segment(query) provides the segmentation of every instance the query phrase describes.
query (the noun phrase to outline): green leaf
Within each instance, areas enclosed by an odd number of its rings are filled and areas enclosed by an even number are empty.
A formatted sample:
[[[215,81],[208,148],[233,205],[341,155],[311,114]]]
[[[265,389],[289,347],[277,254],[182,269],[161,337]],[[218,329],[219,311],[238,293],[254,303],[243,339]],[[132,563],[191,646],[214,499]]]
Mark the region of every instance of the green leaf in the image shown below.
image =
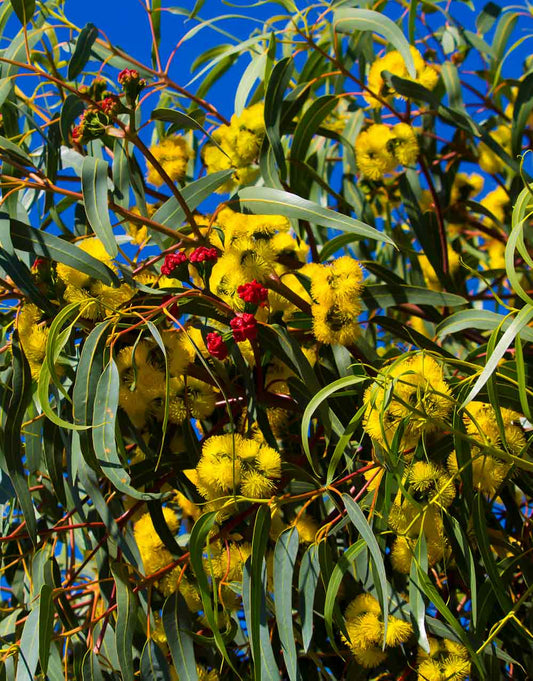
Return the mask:
[[[328,582],[324,606],[324,621],[329,639],[336,652],[339,652],[335,642],[335,635],[333,629],[333,622],[334,616],[337,622],[337,625],[347,637],[347,634],[342,616],[338,604],[338,593],[340,585],[345,574],[350,568],[357,555],[365,548],[365,541],[361,539],[354,544],[348,547],[345,552],[341,555],[336,563]]]
[[[420,305],[455,307],[467,304],[467,300],[461,296],[445,292],[436,291],[416,286],[387,284],[383,285],[368,285],[363,288],[362,296],[362,300],[366,308],[371,310],[374,309],[391,307],[405,303]]]
[[[314,613],[313,609],[315,597],[320,571],[320,566],[318,548],[317,544],[312,544],[306,551],[301,560],[299,574],[298,595],[299,593],[299,612],[302,625],[302,639],[303,649],[306,654],[309,648],[313,634]]]
[[[24,517],[29,535],[33,543],[37,544],[37,529],[35,515],[28,483],[24,470],[23,463],[24,454],[21,439],[21,429],[25,413],[31,399],[32,391],[32,384],[30,370],[21,348],[18,333],[14,333],[12,339],[13,368],[12,391],[11,397],[7,411],[3,442],[4,455],[9,476],[17,495]]]
[[[36,0],[10,0],[11,4],[16,15],[22,24],[25,25],[31,20],[35,11]],[[18,681],[18,675],[16,680]]]
[[[198,681],[193,642],[188,632],[190,625],[188,608],[178,591],[168,597],[163,606],[163,626],[174,665],[179,679],[183,681]]]
[[[148,639],[145,644],[141,655],[140,664],[140,677],[141,681],[171,681],[169,667],[165,655],[157,644],[152,639]],[[179,671],[179,677],[183,679],[188,678]],[[167,643],[168,641],[168,633],[167,635]]]
[[[52,588],[47,584],[43,584],[40,591],[39,610],[39,660],[42,673],[46,674],[47,671],[54,625],[54,607],[52,595]]]
[[[11,158],[24,165],[33,166],[31,158],[21,147],[2,136],[0,136],[0,155],[8,160]]]
[[[318,204],[300,197],[294,194],[277,189],[266,187],[247,187],[240,190],[236,197],[243,208],[256,214],[281,215],[291,218],[305,220],[311,223],[341,231],[356,234],[362,237],[393,244],[392,239],[383,233],[358,220],[323,207]]]
[[[286,168],[285,155],[281,141],[280,126],[282,115],[282,105],[286,89],[288,87],[294,67],[292,57],[287,57],[276,63],[269,79],[265,95],[264,118],[267,138],[270,142],[282,181],[286,180]]]
[[[92,650],[88,650],[83,658],[82,669],[82,681],[104,681],[98,660],[98,656]]]
[[[252,55],[252,60],[245,70],[240,80],[236,91],[234,103],[234,110],[236,115],[240,116],[245,107],[250,92],[256,81],[262,78],[265,72],[268,56],[268,50],[266,50],[259,55]]]
[[[60,128],[62,137],[64,142],[68,143],[71,129],[76,119],[81,115],[85,108],[82,100],[77,95],[70,93],[65,99],[61,108],[60,119]]]
[[[182,195],[190,210],[194,211],[202,201],[209,197],[234,174],[232,170],[223,170],[208,175],[188,184],[182,191]],[[177,237],[179,236],[179,227],[185,219],[185,215],[179,203],[175,197],[171,197],[153,214],[152,220],[164,225],[169,225],[175,228]]]
[[[80,33],[76,41],[74,52],[69,62],[68,67],[67,76],[68,80],[74,80],[81,74],[90,56],[92,48],[98,36],[98,29],[91,23],[87,23]]]
[[[247,568],[249,578],[247,600],[247,606],[245,613],[253,663],[253,675],[254,681],[259,681],[263,678],[275,679],[279,677],[274,670],[269,668],[266,652],[267,645],[261,633],[268,629],[266,614],[265,597],[266,567],[264,558],[269,537],[270,523],[270,509],[266,506],[262,505],[258,510],[255,521],[252,539],[252,549]],[[243,579],[243,594],[245,587]]]
[[[274,574],[273,578],[274,586],[274,596],[276,619],[286,667],[290,680],[294,681],[301,678],[298,668],[297,654],[293,627],[292,584],[294,570],[299,544],[298,530],[293,526],[282,532],[277,541],[274,552]]]
[[[384,631],[384,641],[386,638],[388,619],[388,587],[385,568],[381,550],[375,537],[372,529],[358,504],[347,494],[343,494],[342,497],[348,515],[352,523],[368,547],[370,553],[374,574],[374,582],[383,615]]]
[[[40,601],[38,600],[32,609],[25,622],[20,642],[17,668],[16,681],[34,681],[34,676],[39,659],[39,627]]]
[[[409,43],[398,26],[392,20],[382,13],[376,11],[364,9],[355,9],[347,8],[335,11],[333,18],[333,27],[335,31],[352,34],[355,31],[372,31],[386,38],[389,43],[402,55],[411,78],[416,78],[416,70],[410,50]]]
[[[104,352],[110,331],[111,322],[105,321],[96,325],[84,342],[76,371],[76,376],[73,391],[73,415],[75,424],[81,426],[92,426],[95,396],[98,383],[103,371],[105,359]],[[80,431],[80,443],[84,457],[93,468],[98,468],[98,464],[94,450],[91,436],[88,431]]]
[[[513,320],[506,329],[498,343],[488,358],[485,366],[475,383],[461,405],[463,409],[479,392],[487,382],[496,369],[500,361],[511,345],[518,334],[522,332],[533,318],[533,308],[526,306],[520,310]]]
[[[189,543],[190,557],[190,562],[196,577],[202,601],[204,612],[213,634],[218,649],[233,671],[239,676],[236,671],[226,649],[225,643],[219,630],[211,599],[211,593],[208,578],[205,572],[203,558],[206,541],[215,524],[218,512],[214,511],[203,514],[196,522],[191,532]]]
[[[357,384],[367,380],[367,376],[355,376],[351,375],[340,378],[322,389],[313,396],[306,408],[302,417],[301,428],[301,436],[303,447],[310,465],[317,475],[319,475],[315,467],[309,444],[309,427],[314,413],[318,408],[329,396],[338,391]]]
[[[55,262],[60,262],[84,273],[93,278],[102,281],[105,285],[113,286],[118,283],[118,279],[112,270],[95,258],[86,253],[76,246],[56,236],[34,228],[17,220],[11,219],[4,213],[0,213],[0,219],[10,219],[11,229],[11,234],[13,245],[16,249],[47,258]]]
[[[108,174],[109,166],[105,161],[89,156],[84,158],[81,171],[82,192],[86,214],[89,222],[95,234],[101,241],[110,257],[117,257],[118,249],[109,216],[108,201]]]
[[[107,365],[99,378],[94,399],[92,436],[94,449],[102,472],[117,490],[134,498],[145,501],[159,499],[163,494],[139,492],[131,485],[131,478],[124,468],[118,454],[116,442],[116,421],[119,399],[120,378],[116,363],[112,359]]]
[[[499,327],[503,330],[507,330],[512,322],[511,318],[489,310],[470,309],[457,312],[443,320],[437,327],[437,335],[441,337],[468,329],[485,330],[493,330]],[[525,340],[533,343],[533,329],[525,326],[519,334]]]
[[[409,580],[409,607],[417,627],[418,635],[418,645],[428,654],[430,650],[429,642],[426,631],[426,604],[424,598],[424,592],[421,588],[418,582],[418,577],[419,573],[427,574],[428,566],[428,562],[426,538],[424,532],[421,532],[417,541],[412,559]]]
[[[133,637],[136,619],[137,600],[130,587],[128,581],[128,573],[126,566],[117,562],[112,562],[111,569],[115,581],[116,589],[117,617],[115,631],[115,642],[123,681],[134,681],[133,648]]]

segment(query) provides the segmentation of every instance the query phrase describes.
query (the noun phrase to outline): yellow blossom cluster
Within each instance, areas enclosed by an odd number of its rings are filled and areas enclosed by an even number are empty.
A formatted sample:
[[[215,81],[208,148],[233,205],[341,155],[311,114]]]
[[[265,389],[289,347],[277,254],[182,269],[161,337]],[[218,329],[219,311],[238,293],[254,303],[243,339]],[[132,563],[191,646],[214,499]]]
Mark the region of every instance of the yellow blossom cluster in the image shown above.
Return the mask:
[[[426,538],[428,562],[431,566],[441,560],[445,554],[447,546],[442,517],[443,513],[451,504],[455,497],[455,489],[453,477],[442,467],[430,462],[418,461],[410,466],[402,481],[406,493],[399,491],[390,510],[388,521],[390,527],[396,534],[391,553],[392,566],[399,572],[409,574],[417,540],[422,532]]]
[[[264,103],[257,103],[244,110],[240,115],[234,114],[229,125],[222,125],[214,131],[212,136],[217,144],[211,143],[206,144],[203,149],[203,158],[208,173],[234,168],[235,170],[234,177],[218,188],[218,192],[230,191],[237,185],[247,184],[253,181],[257,175],[257,170],[253,163],[257,160],[265,133],[264,112]]]
[[[177,182],[182,181],[185,177],[189,160],[193,158],[193,153],[189,145],[184,137],[178,135],[164,138],[149,148],[152,155],[172,181]],[[148,166],[147,179],[150,184],[161,187],[164,183],[164,179],[158,169],[148,161]]]
[[[164,357],[156,343],[144,339],[133,345],[122,348],[117,355],[116,362],[120,379],[119,403],[136,427],[142,428],[150,416],[161,422],[167,409],[169,421],[179,425],[188,417],[199,419],[205,419],[214,411],[216,403],[216,392],[212,386],[196,378],[186,374],[187,366],[194,361],[196,352],[194,339],[198,338],[198,331],[191,327],[179,331],[172,329],[164,331],[162,335],[167,355],[169,380],[167,386]]]
[[[433,637],[429,637],[429,654],[419,647],[417,658],[417,677],[418,681],[464,681],[469,676],[471,666],[467,649],[461,644],[449,639],[437,639]]]
[[[418,156],[419,148],[415,132],[411,126],[405,123],[399,123],[391,128],[383,124],[373,124],[358,135],[355,144],[356,157],[359,170],[367,179],[376,181],[382,179],[385,174],[394,170],[398,165],[407,166],[414,164]]]
[[[253,439],[243,437],[239,434],[213,435],[204,442],[201,457],[196,468],[198,490],[206,500],[213,501],[235,494],[254,499],[259,499],[271,496],[275,488],[275,481],[281,477],[281,458],[279,453],[269,446]]]
[[[48,338],[49,330],[44,324],[39,324],[43,314],[35,304],[29,303],[22,307],[17,319],[17,329],[21,345],[31,370],[31,374],[34,379],[38,378],[46,353],[46,347]]]
[[[383,76],[383,72],[388,72],[400,78],[411,80],[404,58],[397,50],[389,51],[384,57],[375,60],[370,69],[367,82],[368,90],[363,94],[370,107],[378,108],[382,106],[383,102],[391,99],[398,94],[386,82]],[[429,90],[433,90],[437,83],[439,76],[435,67],[426,63],[417,49],[411,46],[410,50],[416,71],[415,81]]]
[[[379,376],[366,391],[364,398],[366,409],[364,420],[366,431],[374,441],[386,449],[390,449],[395,444],[397,451],[410,458],[409,451],[416,447],[421,438],[429,435],[440,428],[451,411],[453,406],[451,391],[445,379],[442,366],[427,353],[416,353],[405,358],[398,360],[380,372]]]
[[[379,603],[371,594],[365,593],[356,597],[348,606],[345,612],[345,622],[348,638],[342,635],[343,640],[350,648],[355,658],[360,665],[366,668],[378,667],[386,658],[390,650],[407,642],[413,634],[413,629],[411,624],[390,614],[384,641],[385,628]]]
[[[112,287],[94,279],[89,275],[63,263],[58,263],[56,270],[59,278],[65,286],[63,297],[68,303],[79,303],[80,315],[88,320],[97,320],[111,315],[122,305],[130,300],[134,294],[134,290],[127,284],[123,283],[116,287]],[[78,245],[79,249],[98,260],[116,273],[116,267],[101,241],[95,237],[82,240]]]
[[[486,494],[493,496],[499,488],[510,471],[512,463],[506,452],[517,457],[522,455],[526,447],[526,439],[521,422],[522,417],[519,413],[507,408],[501,408],[500,412],[504,427],[503,433],[500,429],[494,408],[491,404],[474,401],[469,404],[466,409],[464,419],[466,431],[477,443],[471,450],[472,462],[471,466],[474,486]],[[450,471],[456,473],[458,469],[457,456],[455,452],[449,456],[448,465]]]
[[[305,270],[311,281],[311,287],[313,326],[313,334],[320,343],[348,345],[354,342],[360,332],[358,318],[362,308],[361,303],[361,296],[363,284],[363,271],[358,261],[348,256],[343,256],[328,264],[311,263]]]

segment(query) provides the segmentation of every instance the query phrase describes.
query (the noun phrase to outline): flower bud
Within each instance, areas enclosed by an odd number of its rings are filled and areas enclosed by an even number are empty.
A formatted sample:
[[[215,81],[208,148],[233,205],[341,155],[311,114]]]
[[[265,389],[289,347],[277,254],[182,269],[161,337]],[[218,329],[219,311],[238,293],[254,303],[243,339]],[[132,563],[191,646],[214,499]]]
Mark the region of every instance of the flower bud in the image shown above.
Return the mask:
[[[239,286],[238,285],[237,292],[240,298],[247,303],[251,303],[257,305],[264,306],[268,296],[268,290],[255,280]]]
[[[170,253],[166,255],[164,262],[161,268],[161,273],[166,276],[172,276],[181,265],[187,262],[187,256],[182,252],[175,253]]]
[[[208,352],[214,357],[220,360],[224,360],[228,355],[228,350],[227,346],[224,341],[222,336],[216,332],[212,332],[207,334],[206,343]]]
[[[242,342],[249,339],[251,341],[256,339],[258,329],[256,320],[253,314],[247,313],[242,313],[233,318],[230,322],[230,325],[232,329],[234,340],[237,342]]]

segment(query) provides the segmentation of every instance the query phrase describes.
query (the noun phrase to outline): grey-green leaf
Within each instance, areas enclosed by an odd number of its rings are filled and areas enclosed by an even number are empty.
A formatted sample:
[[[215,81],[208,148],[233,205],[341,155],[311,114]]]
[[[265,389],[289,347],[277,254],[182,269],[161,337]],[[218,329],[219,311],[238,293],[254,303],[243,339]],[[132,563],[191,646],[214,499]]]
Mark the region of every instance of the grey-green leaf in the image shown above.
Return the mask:
[[[26,620],[22,634],[20,644],[16,677],[16,681],[33,681],[39,658],[39,625],[40,601],[37,601]]]
[[[35,11],[36,0],[10,0],[11,4],[16,15],[22,24],[25,25],[30,21]]]
[[[133,636],[136,619],[137,600],[130,587],[128,581],[128,572],[124,565],[117,563],[112,563],[111,568],[115,580],[116,590],[117,614],[115,633],[115,639],[117,652],[123,681],[134,681],[133,650]]]
[[[255,214],[282,215],[291,218],[305,220],[311,223],[341,231],[356,234],[363,238],[367,238],[394,244],[391,238],[383,233],[358,220],[323,207],[316,203],[302,198],[294,194],[277,189],[266,187],[247,187],[240,190],[237,197],[241,206]]]
[[[67,76],[69,80],[74,80],[83,70],[90,56],[92,48],[98,36],[98,30],[95,25],[91,23],[87,23],[80,33],[76,41],[75,49],[68,66]]]
[[[163,609],[163,626],[174,665],[180,680],[187,681],[198,681],[193,642],[187,631],[190,627],[188,609],[179,592],[174,592],[165,602]]]
[[[299,596],[299,612],[302,625],[302,640],[304,652],[308,651],[311,641],[313,633],[313,609],[316,590],[320,572],[320,566],[318,548],[317,544],[312,544],[307,550],[303,556],[300,565],[298,590]]]
[[[359,9],[346,8],[335,11],[333,18],[333,25],[335,30],[340,32],[352,34],[355,31],[372,31],[386,38],[389,43],[402,55],[409,73],[412,78],[416,78],[416,70],[410,50],[409,43],[398,26],[389,18],[381,12],[365,9]]]
[[[49,584],[43,584],[40,591],[39,626],[39,659],[42,673],[46,674],[47,671],[54,625],[54,607],[52,595],[53,590]]]
[[[293,575],[299,543],[299,538],[297,528],[293,527],[282,532],[277,541],[274,552],[274,595],[276,619],[286,667],[290,680],[294,681],[301,678],[298,668],[297,655],[293,625],[292,588]]]
[[[108,203],[108,165],[105,161],[92,157],[84,157],[81,172],[82,191],[87,218],[95,234],[101,241],[110,257],[116,257],[118,249],[109,216]]]

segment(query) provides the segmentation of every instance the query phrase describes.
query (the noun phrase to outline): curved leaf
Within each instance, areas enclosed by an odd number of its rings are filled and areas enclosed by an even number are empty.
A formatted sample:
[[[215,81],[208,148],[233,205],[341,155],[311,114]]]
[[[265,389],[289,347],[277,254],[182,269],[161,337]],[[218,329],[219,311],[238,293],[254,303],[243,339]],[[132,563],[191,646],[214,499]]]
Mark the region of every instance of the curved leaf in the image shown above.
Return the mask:
[[[68,80],[74,80],[77,76],[81,74],[90,56],[92,48],[98,36],[98,29],[91,23],[87,23],[80,33],[76,41],[74,52],[69,62],[67,73]]]
[[[108,176],[109,166],[105,161],[91,157],[84,157],[81,172],[82,192],[87,218],[96,235],[101,241],[110,257],[117,257],[118,249],[109,216],[108,201]]]
[[[329,228],[358,235],[363,238],[367,238],[394,244],[391,238],[387,235],[358,220],[323,207],[318,204],[300,197],[294,194],[277,189],[266,187],[247,187],[240,190],[236,197],[242,207],[256,214],[281,215],[291,218],[303,220]]]
[[[179,678],[184,681],[198,681],[193,642],[187,631],[190,627],[188,608],[179,592],[174,592],[165,602],[163,609],[163,625],[172,659]],[[149,680],[156,677],[145,677]]]
[[[286,667],[291,681],[301,678],[298,667],[295,639],[293,628],[292,583],[294,570],[299,543],[298,530],[293,527],[282,532],[277,541],[274,552],[274,596],[276,619]]]

